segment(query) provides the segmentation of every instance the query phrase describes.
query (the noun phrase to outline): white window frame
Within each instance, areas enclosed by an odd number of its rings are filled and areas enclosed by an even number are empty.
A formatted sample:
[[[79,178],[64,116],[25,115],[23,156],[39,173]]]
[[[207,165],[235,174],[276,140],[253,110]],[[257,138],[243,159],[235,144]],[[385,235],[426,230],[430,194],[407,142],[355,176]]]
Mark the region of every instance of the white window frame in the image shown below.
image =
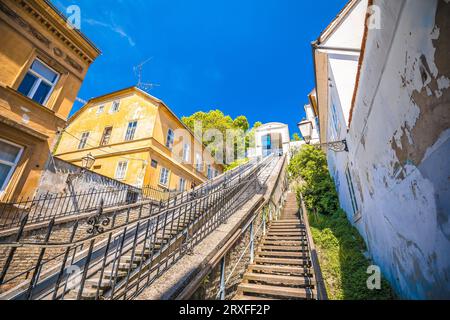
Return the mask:
[[[134,121],[129,121],[125,133],[124,141],[129,142],[129,141],[133,141],[135,137],[137,129],[138,123],[138,121],[136,120],[132,120]],[[128,131],[130,127],[131,122],[132,123],[136,123],[136,125],[134,129],[133,134],[131,138],[132,139],[127,139],[128,135]]]
[[[46,105],[58,82],[61,76],[59,72],[52,68],[46,63],[40,59],[36,57],[30,65],[25,75],[29,72],[33,74],[37,79],[37,80],[34,84],[30,90],[30,91],[26,96],[34,101],[33,97],[42,82],[44,82],[52,87],[44,100],[42,104],[44,106]],[[32,66],[33,64],[36,60],[43,64],[46,67],[52,71],[56,74],[56,78],[53,83],[49,81],[43,77],[33,70],[32,71]],[[22,82],[25,78],[25,76],[23,80],[22,78]],[[19,88],[20,86],[22,83],[20,83]]]
[[[164,167],[161,167],[160,171],[159,180],[159,184],[163,186],[168,188],[170,183],[170,179],[171,171],[168,169]],[[162,182],[163,172],[166,172],[166,182]]]
[[[1,197],[4,193],[9,183],[11,178],[14,173],[21,158],[24,150],[24,147],[20,145],[11,142],[7,140],[3,139],[0,138],[0,141],[13,146],[19,148],[20,150],[14,162],[15,163],[0,159],[0,163],[10,166],[11,166],[11,168],[5,179],[4,183],[0,187],[0,195]]]
[[[119,161],[116,168],[115,177],[116,180],[125,180],[126,178],[127,173],[128,169],[128,165],[129,165],[128,161]],[[125,169],[121,171],[123,172],[122,176],[119,176],[119,169],[120,169],[122,164],[125,164]]]
[[[200,153],[196,153],[195,159],[196,163],[195,165],[196,171],[201,172],[203,172],[203,162],[202,155]]]
[[[207,176],[208,180],[212,180],[214,178],[213,175],[213,169],[211,164],[208,164],[207,167]]]
[[[81,135],[80,141],[78,146],[78,150],[84,150],[86,147],[88,143],[88,140],[90,136],[90,132],[83,132]],[[82,147],[81,146],[82,141],[83,143],[83,138],[85,134],[87,135],[85,141],[84,139],[84,143]]]
[[[172,150],[174,146],[175,140],[175,133],[173,129],[169,128],[168,127],[166,138],[166,147],[170,150]],[[171,141],[170,139],[171,137]]]
[[[183,146],[183,160],[185,163],[189,163],[191,159],[191,150],[190,144],[186,143]]]
[[[120,100],[114,100],[112,103],[110,111],[110,113],[115,113],[119,112],[120,106]]]
[[[103,105],[99,105],[97,111],[97,115],[104,113],[105,106],[102,104]]]
[[[178,191],[182,192],[186,191],[186,179],[182,177],[180,177],[179,180],[179,186]]]
[[[100,142],[100,145],[98,146],[106,146],[111,144],[111,140],[113,128],[113,126],[106,126],[103,131]],[[104,143],[105,133],[106,133],[106,129],[110,129],[110,133],[109,138],[107,142],[108,143]]]
[[[346,177],[349,194],[354,216],[357,216],[359,213],[359,205],[358,201],[356,197],[355,189],[354,188],[353,177],[350,170],[350,167],[347,166],[345,173]]]

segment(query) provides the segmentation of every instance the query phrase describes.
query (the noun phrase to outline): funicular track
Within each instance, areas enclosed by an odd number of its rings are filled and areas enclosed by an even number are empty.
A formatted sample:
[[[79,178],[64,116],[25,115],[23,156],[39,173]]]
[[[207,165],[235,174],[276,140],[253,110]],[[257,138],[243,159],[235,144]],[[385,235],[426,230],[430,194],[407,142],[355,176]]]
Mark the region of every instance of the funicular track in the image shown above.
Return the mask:
[[[6,261],[1,267],[0,281],[1,299],[131,299],[136,296],[181,257],[189,252],[194,245],[227,219],[245,200],[251,186],[258,184],[258,175],[278,158],[269,157],[261,161],[250,162],[201,186],[193,191],[184,193],[157,205],[147,204],[128,209],[125,215],[121,212],[116,214],[104,215],[101,208],[87,220],[78,221],[56,228],[52,219],[43,235],[29,238],[24,235],[25,217],[13,242],[0,243],[0,248],[8,249]],[[38,252],[32,266],[19,274],[12,272],[14,263],[20,263],[20,252],[34,249]],[[26,274],[27,279],[11,287],[11,285]]]

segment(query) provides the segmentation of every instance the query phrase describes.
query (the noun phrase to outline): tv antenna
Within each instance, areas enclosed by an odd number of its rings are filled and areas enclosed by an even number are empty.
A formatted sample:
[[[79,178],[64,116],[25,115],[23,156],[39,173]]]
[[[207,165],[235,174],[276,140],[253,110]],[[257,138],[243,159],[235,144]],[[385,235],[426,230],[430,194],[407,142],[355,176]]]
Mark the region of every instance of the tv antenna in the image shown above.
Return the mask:
[[[136,86],[137,87],[142,90],[147,91],[152,89],[155,87],[159,86],[158,84],[148,83],[142,82],[142,78],[143,68],[145,64],[146,64],[154,58],[150,58],[146,60],[134,67],[133,68],[135,74],[138,78],[138,82]]]

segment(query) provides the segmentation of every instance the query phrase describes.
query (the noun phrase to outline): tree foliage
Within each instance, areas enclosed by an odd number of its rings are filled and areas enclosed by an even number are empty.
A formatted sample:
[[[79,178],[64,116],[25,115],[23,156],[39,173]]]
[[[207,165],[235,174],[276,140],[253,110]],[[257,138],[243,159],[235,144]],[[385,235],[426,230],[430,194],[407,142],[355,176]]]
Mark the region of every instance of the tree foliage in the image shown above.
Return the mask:
[[[207,130],[218,130],[222,135],[224,140],[223,155],[226,155],[227,147],[226,142],[227,134],[227,130],[239,130],[242,134],[236,137],[235,138],[233,143],[234,147],[234,159],[239,160],[244,160],[239,158],[238,155],[246,155],[246,151],[253,146],[254,134],[254,128],[261,126],[262,122],[256,122],[253,129],[250,129],[250,125],[246,116],[241,115],[234,119],[230,116],[225,114],[219,110],[211,110],[208,112],[201,111],[187,117],[183,117],[182,120],[191,130],[195,131],[195,126],[196,122],[200,122],[202,125],[202,138]],[[208,148],[215,141],[214,139],[206,140],[202,141]],[[211,147],[214,156],[218,150],[215,150]]]
[[[308,209],[316,213],[327,214],[335,212],[339,207],[338,198],[333,180],[329,173],[325,154],[321,151],[311,146],[305,145],[298,154],[295,155],[291,161],[288,169],[290,174],[294,179],[301,178],[304,182],[300,188],[301,191],[304,197],[305,203]]]
[[[292,139],[290,140],[295,141],[302,141],[302,139],[298,133],[294,133],[292,136]]]

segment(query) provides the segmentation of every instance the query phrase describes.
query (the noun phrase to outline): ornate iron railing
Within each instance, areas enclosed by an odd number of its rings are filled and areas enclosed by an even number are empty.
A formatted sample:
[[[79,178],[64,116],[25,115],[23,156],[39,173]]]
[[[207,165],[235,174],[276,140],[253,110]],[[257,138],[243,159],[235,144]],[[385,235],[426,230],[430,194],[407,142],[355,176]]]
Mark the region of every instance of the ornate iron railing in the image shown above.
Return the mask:
[[[259,172],[274,159],[268,158],[262,161],[254,161],[220,176],[192,191],[182,193],[163,201],[142,203],[124,210],[105,212],[103,200],[99,205],[96,212],[87,218],[72,220],[64,224],[55,224],[55,218],[51,219],[46,228],[29,232],[25,229],[29,216],[25,215],[22,219],[18,233],[0,242],[0,299],[130,299],[137,295],[163,272],[224,221],[243,203],[261,188],[257,179]]]

